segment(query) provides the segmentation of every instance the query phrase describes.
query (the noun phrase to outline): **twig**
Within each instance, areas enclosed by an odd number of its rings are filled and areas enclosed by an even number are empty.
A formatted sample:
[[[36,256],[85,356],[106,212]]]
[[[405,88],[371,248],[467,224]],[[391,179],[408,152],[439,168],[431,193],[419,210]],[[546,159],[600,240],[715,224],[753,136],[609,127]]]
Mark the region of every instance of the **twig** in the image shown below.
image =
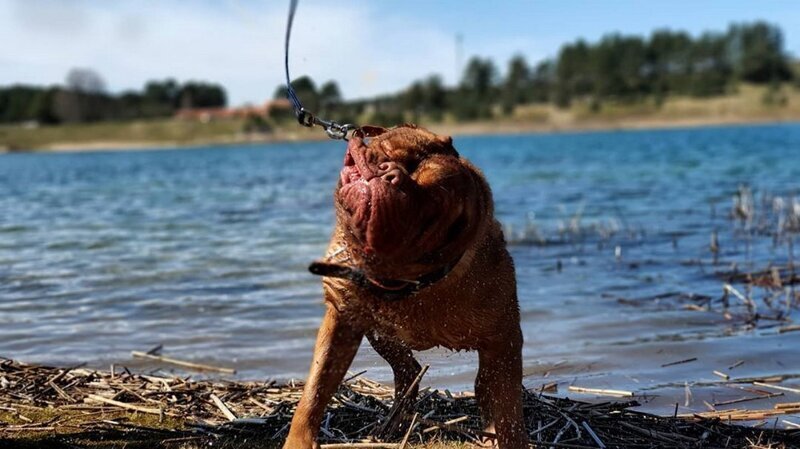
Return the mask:
[[[329,444],[324,444],[320,445],[320,449],[348,449],[352,448],[361,449],[396,449],[400,446],[395,443],[333,443]]]
[[[568,390],[573,392],[590,394],[594,394],[606,396],[619,397],[631,397],[635,396],[633,392],[620,390],[601,389],[581,387],[573,386],[569,386]]]
[[[65,392],[56,384],[52,381],[51,380],[48,384],[58,395],[70,402],[75,402],[75,400]]]
[[[191,362],[183,361],[159,355],[153,355],[148,353],[137,351],[132,351],[132,356],[136,358],[142,358],[171,364],[201,371],[214,371],[229,374],[237,374],[235,369],[219,367],[209,365],[199,364]]]
[[[457,418],[449,420],[444,422],[443,425],[450,425],[458,423],[466,420],[469,419],[469,416],[462,416]],[[423,430],[422,432],[424,433],[428,433],[432,432],[441,428],[440,425],[434,425]]]
[[[792,410],[796,409],[800,409],[800,402],[795,402],[791,403],[783,403],[775,404],[774,408],[777,409],[792,409]]]
[[[600,449],[605,449],[605,445],[596,434],[586,421],[582,421],[582,425],[586,430],[592,438],[598,445]]]
[[[794,393],[800,394],[800,389],[792,388],[776,385],[760,382],[753,382],[753,385],[768,388]]]
[[[728,374],[720,372],[721,371],[715,370],[712,373],[718,376],[727,381],[728,379],[729,381],[730,377]]]
[[[745,361],[743,360],[738,360],[733,364],[728,367],[729,370],[731,370],[745,363]]]
[[[214,394],[212,393],[210,397],[214,404],[220,409],[223,414],[229,421],[233,421],[237,419],[236,415],[232,413],[230,409],[226,406],[222,400]]]
[[[398,449],[404,449],[406,446],[408,442],[410,436],[416,426],[416,421],[418,417],[418,413],[415,413],[403,438],[400,444]]]
[[[363,370],[359,372],[352,375],[344,380],[343,381],[342,383],[347,383],[359,377],[365,373],[367,372],[367,370]]]
[[[89,394],[86,398],[88,400],[96,401],[123,408],[149,414],[162,415],[163,411],[160,409],[144,407],[134,405],[110,399],[97,395],[93,394]]]
[[[661,365],[662,368],[680,364],[682,364],[696,361],[699,360],[695,357],[677,361],[664,364]]]
[[[398,412],[405,407],[405,403],[409,400],[414,390],[419,384],[422,378],[429,368],[429,365],[425,365],[420,370],[416,377],[406,390],[401,398],[394,403],[387,416],[385,422],[378,432],[378,436],[381,437],[385,436],[388,432],[392,431],[398,417],[403,416]]]
[[[774,393],[774,394],[758,396],[756,397],[748,397],[730,400],[726,401],[716,402],[713,404],[715,407],[720,406],[729,405],[737,403],[747,402],[752,401],[776,397],[785,395],[782,393]]]
[[[444,423],[421,418],[420,417],[419,422],[427,426],[435,426],[445,430],[460,433],[472,437],[481,437],[491,439],[496,439],[496,435],[497,434],[480,430],[475,430],[461,426]]]
[[[748,307],[748,311],[752,314],[755,314],[757,310],[757,306],[753,300],[747,297],[742,294],[731,285],[729,284],[724,284],[723,288],[727,292],[731,293],[740,300]]]

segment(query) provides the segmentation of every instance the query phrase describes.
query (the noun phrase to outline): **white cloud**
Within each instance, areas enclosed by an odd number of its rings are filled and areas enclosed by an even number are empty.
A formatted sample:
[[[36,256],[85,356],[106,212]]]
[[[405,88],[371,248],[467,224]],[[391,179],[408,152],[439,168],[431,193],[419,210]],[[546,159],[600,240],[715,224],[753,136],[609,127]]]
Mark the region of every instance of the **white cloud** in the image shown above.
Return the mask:
[[[269,97],[283,78],[283,38],[288,2],[245,2],[203,3],[122,0],[117,2],[33,0],[0,0],[0,84],[18,83],[43,84],[61,83],[69,68],[92,67],[102,75],[111,90],[140,88],[146,80],[174,76],[180,80],[199,79],[222,83],[227,89],[232,103],[260,102]],[[429,73],[440,73],[453,79],[453,36],[421,22],[383,16],[369,5],[352,6],[347,3],[314,3],[306,1],[299,6],[291,46],[291,70],[294,77],[307,73],[320,82],[330,79],[338,80],[346,98],[362,97],[399,89]]]

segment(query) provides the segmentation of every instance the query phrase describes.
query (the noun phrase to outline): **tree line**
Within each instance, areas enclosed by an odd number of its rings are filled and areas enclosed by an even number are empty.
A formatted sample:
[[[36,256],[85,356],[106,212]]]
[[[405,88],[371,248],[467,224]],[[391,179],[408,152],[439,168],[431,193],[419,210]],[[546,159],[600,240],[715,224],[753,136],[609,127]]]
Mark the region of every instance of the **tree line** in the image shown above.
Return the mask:
[[[562,46],[556,56],[531,65],[521,56],[513,57],[502,77],[495,63],[489,58],[474,57],[469,60],[457,85],[448,87],[437,74],[416,81],[400,92],[369,99],[344,101],[337,83],[331,80],[318,87],[310,77],[302,77],[292,82],[307,109],[340,122],[365,122],[388,125],[409,121],[438,121],[447,117],[462,121],[487,118],[502,114],[511,114],[519,105],[548,103],[567,108],[575,101],[586,103],[598,111],[606,101],[631,102],[654,100],[658,104],[671,95],[706,97],[728,93],[744,82],[777,86],[786,81],[800,82],[785,48],[781,29],[764,21],[730,25],[726,31],[706,32],[695,37],[683,31],[657,30],[646,37],[611,33],[594,42],[579,39]],[[114,95],[106,93],[103,79],[93,70],[76,69],[69,72],[64,86],[40,87],[17,85],[0,89],[0,123],[35,121],[42,123],[67,123],[171,116],[178,108],[221,107],[227,104],[225,89],[220,85],[200,82],[179,83],[174,80],[148,81],[141,91],[128,91]],[[274,108],[270,111],[272,122],[292,120],[291,111]],[[285,98],[287,89],[283,85],[274,92],[274,98]]]
[[[164,117],[173,115],[178,108],[221,107],[227,104],[226,92],[223,87],[217,84],[191,81],[183,83],[179,83],[173,79],[148,81],[142,90],[131,90],[116,94],[107,94],[103,78],[92,69],[73,69],[67,74],[65,85],[45,87],[20,85],[0,88],[0,123],[15,123],[31,121],[46,124],[97,122],[98,121]]]
[[[417,81],[399,93],[368,100],[328,104],[328,110],[336,108],[340,121],[351,121],[361,118],[373,123],[386,125],[407,121],[431,120],[437,121],[448,115],[458,120],[482,119],[501,114],[510,114],[518,105],[550,103],[560,107],[567,107],[575,101],[587,102],[594,109],[599,109],[606,101],[630,102],[654,100],[659,104],[670,95],[709,97],[732,92],[740,82],[773,85],[798,79],[792,68],[792,62],[784,47],[783,33],[779,27],[763,22],[732,24],[724,32],[706,32],[696,37],[682,31],[658,30],[645,37],[611,33],[592,43],[580,39],[562,46],[556,57],[544,60],[531,67],[522,55],[512,58],[503,77],[492,59],[475,57],[469,60],[457,86],[448,88],[437,74]],[[302,78],[293,83],[303,101],[320,97],[309,78]],[[284,95],[286,90],[278,90],[276,97]]]

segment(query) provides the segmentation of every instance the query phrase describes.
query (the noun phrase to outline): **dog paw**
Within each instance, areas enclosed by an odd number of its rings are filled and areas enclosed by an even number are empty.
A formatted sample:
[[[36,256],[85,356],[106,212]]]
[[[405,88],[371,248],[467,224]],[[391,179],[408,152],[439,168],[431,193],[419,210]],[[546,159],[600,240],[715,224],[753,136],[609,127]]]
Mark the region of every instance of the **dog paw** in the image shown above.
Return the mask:
[[[474,444],[476,447],[484,449],[491,449],[498,448],[497,440],[493,438],[481,437],[480,440],[476,441]]]

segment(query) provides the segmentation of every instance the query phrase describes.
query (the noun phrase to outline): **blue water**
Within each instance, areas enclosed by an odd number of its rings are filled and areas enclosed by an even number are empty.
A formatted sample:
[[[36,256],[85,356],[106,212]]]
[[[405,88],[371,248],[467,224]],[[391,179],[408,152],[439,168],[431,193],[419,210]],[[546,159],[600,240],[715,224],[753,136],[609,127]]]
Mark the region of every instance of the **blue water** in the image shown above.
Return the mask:
[[[332,194],[344,149],[340,142],[207,147],[183,150],[0,155],[0,356],[35,362],[105,366],[111,363],[152,370],[156,367],[130,358],[130,352],[163,343],[167,355],[237,368],[241,379],[304,377],[322,312],[320,280],[307,273],[307,264],[322,254],[333,225]],[[525,339],[526,384],[533,386],[553,380],[579,385],[683,395],[683,383],[715,379],[710,371],[746,359],[735,375],[783,374],[800,365],[800,333],[777,334],[774,327],[785,324],[761,320],[753,328],[734,318],[726,319],[716,305],[707,311],[690,310],[686,299],[648,299],[652,295],[674,292],[721,297],[723,280],[713,273],[735,267],[743,271],[789,262],[791,231],[774,236],[797,197],[800,177],[800,124],[652,131],[619,131],[570,134],[455,137],[456,148],[483,170],[492,185],[498,218],[504,224],[517,269]],[[469,389],[476,356],[433,351],[420,355],[432,367],[427,381],[438,386]],[[732,198],[743,184],[751,188],[759,213],[748,223],[731,219]],[[389,381],[389,370],[366,345],[358,355],[353,369],[368,369],[370,377]],[[717,231],[721,250],[716,265],[709,250],[710,234]],[[696,356],[699,361],[662,370],[660,364]],[[790,291],[789,317],[800,301]]]

